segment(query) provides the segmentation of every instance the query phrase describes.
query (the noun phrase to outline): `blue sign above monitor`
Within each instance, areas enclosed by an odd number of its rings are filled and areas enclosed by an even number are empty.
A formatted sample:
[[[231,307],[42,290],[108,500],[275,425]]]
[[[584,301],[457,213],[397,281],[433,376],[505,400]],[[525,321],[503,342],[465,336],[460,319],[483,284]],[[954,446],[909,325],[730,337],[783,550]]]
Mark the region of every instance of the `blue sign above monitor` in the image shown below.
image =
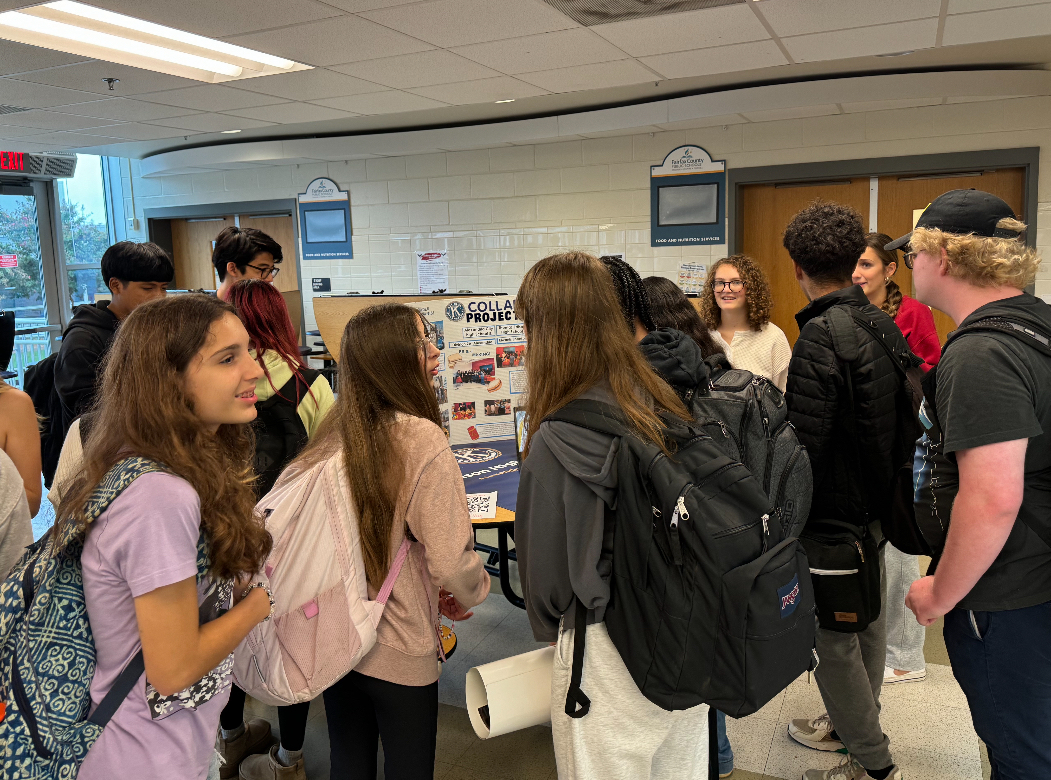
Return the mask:
[[[686,145],[669,152],[661,166],[651,166],[651,246],[677,246],[725,243],[726,201],[726,173],[724,161],[713,161],[707,151],[698,146]]]
[[[298,195],[302,244],[304,260],[339,260],[353,257],[349,194],[339,189],[335,182],[327,178],[318,178],[311,182],[304,193]]]

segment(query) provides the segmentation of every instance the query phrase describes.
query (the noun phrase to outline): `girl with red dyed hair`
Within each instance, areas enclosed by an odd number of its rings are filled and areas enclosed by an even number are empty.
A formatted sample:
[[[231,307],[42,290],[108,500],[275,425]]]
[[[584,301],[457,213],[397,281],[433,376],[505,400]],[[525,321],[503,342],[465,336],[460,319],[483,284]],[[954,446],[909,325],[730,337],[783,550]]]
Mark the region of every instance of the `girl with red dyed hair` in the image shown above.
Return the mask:
[[[335,402],[328,381],[318,372],[306,366],[300,355],[296,336],[282,294],[268,282],[256,279],[238,281],[231,289],[227,301],[234,306],[248,334],[253,356],[265,373],[256,383],[257,406],[255,471],[257,495],[261,496],[270,490],[283,469],[315,435],[322,420]],[[246,778],[250,780],[306,780],[302,750],[310,702],[277,708],[281,742],[273,747],[270,724],[262,718],[244,722],[245,693],[233,685],[229,703],[222,713],[217,748],[224,760],[220,773],[221,778]]]

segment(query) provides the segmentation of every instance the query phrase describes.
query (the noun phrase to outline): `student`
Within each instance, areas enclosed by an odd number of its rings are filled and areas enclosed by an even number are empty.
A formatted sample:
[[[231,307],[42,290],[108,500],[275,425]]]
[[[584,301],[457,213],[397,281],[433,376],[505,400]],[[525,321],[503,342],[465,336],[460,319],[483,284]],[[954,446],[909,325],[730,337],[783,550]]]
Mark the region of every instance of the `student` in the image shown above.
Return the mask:
[[[552,728],[558,775],[564,780],[638,780],[651,777],[685,779],[707,777],[707,705],[667,712],[646,699],[636,686],[604,626],[603,617],[609,596],[611,542],[604,518],[616,499],[615,443],[611,437],[565,423],[541,422],[529,437],[523,462],[515,529],[524,600],[535,639],[557,644],[552,681]],[[528,419],[541,421],[577,397],[615,403],[629,419],[638,436],[663,446],[662,425],[654,410],[667,410],[687,420],[689,414],[671,388],[657,377],[635,346],[631,331],[626,329],[610,273],[598,258],[578,251],[544,258],[526,273],[516,300],[516,309],[526,326],[530,388],[527,403]],[[582,675],[591,701],[589,713],[578,719],[567,716],[564,708],[571,675],[574,633],[562,620],[578,598],[589,610]]]
[[[243,279],[259,279],[272,282],[281,269],[275,265],[283,260],[282,248],[279,243],[265,233],[257,229],[231,226],[222,230],[216,238],[212,255],[212,260],[219,282],[216,293],[219,300],[226,300],[233,285]]]
[[[747,255],[738,254],[718,261],[709,270],[700,299],[700,312],[716,344],[722,348],[733,367],[747,370],[769,379],[784,393],[791,351],[786,337],[778,326],[770,322],[771,294],[765,274],[755,261]]]
[[[922,368],[926,371],[938,363],[941,349],[938,334],[930,308],[902,293],[892,278],[898,268],[898,252],[883,248],[893,240],[884,233],[868,233],[865,247],[851,280],[862,288],[870,302],[894,319],[913,352],[924,360]],[[905,597],[913,582],[920,578],[918,556],[905,554],[889,544],[885,550],[887,577],[887,628],[888,642],[884,684],[922,681],[926,676],[924,652],[925,629],[914,620],[905,607]]]
[[[294,331],[283,297],[272,285],[261,280],[244,279],[233,285],[228,299],[248,332],[252,355],[264,371],[256,384],[257,408],[260,418],[279,419],[297,427],[301,444],[297,449],[288,449],[285,423],[277,425],[278,431],[256,430],[256,494],[260,497],[270,490],[282,470],[317,432],[324,417],[335,401],[328,382],[320,373],[302,364]],[[235,685],[220,720],[221,727],[216,749],[223,758],[220,779],[240,777],[247,780],[306,780],[303,749],[310,703],[306,702],[277,708],[281,739],[280,745],[272,747],[271,726],[265,719],[244,720],[245,693]]]
[[[60,432],[51,431],[61,441],[74,420],[90,408],[94,401],[103,359],[120,323],[141,304],[163,297],[174,278],[174,267],[166,252],[154,243],[137,243],[124,240],[109,247],[101,258],[101,275],[113,299],[76,307],[71,321],[64,331],[54,370],[55,387],[62,407],[62,428]]]
[[[902,381],[889,355],[873,335],[852,320],[858,347],[858,358],[847,364],[834,350],[830,311],[835,307],[854,308],[896,338],[895,350],[909,349],[888,316],[869,302],[863,291],[850,280],[866,242],[860,214],[848,206],[817,202],[796,214],[785,230],[783,242],[794,264],[796,279],[810,303],[795,316],[801,332],[793,350],[787,378],[788,417],[810,457],[814,483],[813,502],[803,535],[826,531],[823,520],[841,521],[867,530],[877,543],[881,538],[880,523],[890,512],[891,481],[897,466],[890,453],[896,432],[896,398]],[[805,746],[828,751],[846,748],[849,754],[841,765],[831,770],[808,769],[803,780],[900,780],[901,772],[894,764],[889,741],[879,724],[880,696],[886,657],[886,610],[881,608],[879,617],[859,633],[845,633],[818,626],[815,646],[821,662],[814,673],[828,714],[812,719],[791,720],[788,735]],[[857,436],[849,435],[842,419],[852,413]],[[724,265],[714,269],[714,279],[728,279]],[[847,381],[852,385],[852,412]]]
[[[263,372],[249,354],[249,337],[230,306],[206,295],[186,295],[145,305],[126,318],[107,358],[94,422],[86,444],[82,472],[67,489],[57,513],[63,522],[86,524],[85,503],[111,466],[132,455],[163,463],[164,472],[147,473],[134,481],[88,528],[82,558],[85,598],[98,658],[90,695],[97,707],[123,669],[141,648],[146,671],[87,755],[78,776],[82,780],[110,780],[131,775],[159,780],[204,780],[213,764],[215,732],[229,693],[231,652],[257,623],[270,617],[271,603],[266,589],[248,584],[267,556],[273,542],[254,510],[255,496],[248,479],[251,453],[248,425],[255,417],[255,384]],[[206,578],[197,583],[197,547],[202,535],[211,561]]]
[[[384,777],[401,780],[430,780],[434,773],[438,704],[438,650],[434,619],[439,611],[453,620],[464,620],[488,594],[491,581],[475,551],[462,475],[441,426],[441,416],[430,379],[438,374],[440,353],[432,341],[435,337],[417,310],[397,303],[368,307],[350,318],[342,338],[339,395],[322,431],[299,459],[308,466],[342,452],[347,483],[358,521],[370,598],[375,598],[406,535],[416,541],[395,583],[377,630],[378,643],[351,672],[323,693],[331,748],[331,779],[376,778],[378,739],[384,744]]]
[[[41,446],[38,420],[31,398],[24,392],[0,380],[0,448],[11,460],[22,480],[23,491],[27,500],[27,507],[31,517],[36,515],[40,507],[42,493],[41,472]]]
[[[947,343],[922,409],[921,420],[936,418],[942,434],[930,433],[937,452],[933,468],[946,474],[938,481],[950,487],[951,518],[944,550],[935,573],[914,583],[906,602],[923,626],[944,615],[944,638],[954,675],[967,697],[975,730],[988,747],[993,777],[1008,780],[1046,776],[1051,762],[1051,662],[1051,519],[1051,363],[1045,353],[1012,335],[984,332],[961,335]],[[1006,203],[989,193],[957,189],[937,198],[920,217],[914,232],[890,244],[891,249],[905,244],[906,264],[912,259],[914,283],[918,299],[947,313],[960,328],[986,318],[1001,318],[1022,325],[1047,338],[1051,333],[1051,307],[1023,289],[1034,282],[1041,259],[1020,240],[1025,228]]]
[[[870,302],[885,312],[895,321],[913,352],[924,360],[924,371],[937,364],[941,350],[939,338],[930,307],[903,293],[893,278],[898,268],[898,252],[885,250],[884,246],[893,242],[889,235],[881,233],[867,233],[866,238],[866,248],[859,259],[851,280],[862,288]]]
[[[694,340],[700,348],[703,358],[716,354],[725,354],[723,348],[716,344],[697,310],[679,287],[672,281],[664,277],[651,276],[642,280],[643,287],[649,306],[650,315],[656,328],[670,328],[684,333]]]
[[[27,502],[21,474],[8,454],[0,448],[0,579],[5,578],[24,553],[26,547],[33,543],[32,517]]]

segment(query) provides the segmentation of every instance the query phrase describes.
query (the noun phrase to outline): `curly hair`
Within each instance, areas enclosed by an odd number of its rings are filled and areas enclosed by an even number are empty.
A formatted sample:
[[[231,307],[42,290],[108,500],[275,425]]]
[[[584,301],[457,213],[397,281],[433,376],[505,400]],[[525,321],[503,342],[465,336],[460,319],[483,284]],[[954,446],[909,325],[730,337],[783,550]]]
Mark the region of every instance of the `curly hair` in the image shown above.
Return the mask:
[[[213,435],[194,413],[193,403],[184,388],[183,376],[209,338],[212,325],[227,316],[236,317],[233,307],[209,295],[190,294],[156,300],[139,306],[123,321],[104,360],[104,370],[94,412],[95,418],[85,447],[83,469],[61,499],[57,512],[61,522],[73,522],[85,529],[90,521],[84,507],[97,485],[112,466],[130,454],[162,463],[167,471],[189,482],[199,497],[202,529],[208,542],[212,576],[224,579],[255,573],[263,566],[273,543],[260,515],[254,511],[256,500],[253,471],[254,437],[248,424],[222,424]]]
[[[897,250],[885,250],[885,246],[893,241],[889,235],[877,232],[871,232],[866,235],[866,246],[874,251],[879,258],[885,268],[893,262],[895,266],[895,272],[900,266]],[[888,278],[885,283],[886,289],[886,297],[880,308],[893,319],[897,316],[902,300],[902,293],[899,286],[892,278]]]
[[[715,298],[713,283],[718,269],[723,265],[730,265],[737,270],[745,286],[749,325],[752,330],[759,331],[770,319],[772,307],[772,297],[768,281],[762,270],[752,257],[742,254],[737,254],[720,260],[712,265],[708,273],[700,299],[700,314],[710,331],[717,329],[721,321],[721,312]]]
[[[978,287],[993,287],[1006,286],[1022,289],[1034,282],[1041,260],[1036,250],[1028,246],[1018,238],[983,237],[972,234],[962,235],[947,233],[937,229],[919,228],[912,233],[909,244],[913,252],[939,253],[943,247],[948,255],[948,274],[966,281]],[[1016,232],[1020,235],[1027,227],[1019,220],[1004,218],[997,223],[997,227]]]
[[[819,283],[849,282],[859,258],[866,246],[864,229],[861,215],[851,206],[817,200],[797,213],[786,227],[783,238],[783,245],[792,259],[808,277]]]

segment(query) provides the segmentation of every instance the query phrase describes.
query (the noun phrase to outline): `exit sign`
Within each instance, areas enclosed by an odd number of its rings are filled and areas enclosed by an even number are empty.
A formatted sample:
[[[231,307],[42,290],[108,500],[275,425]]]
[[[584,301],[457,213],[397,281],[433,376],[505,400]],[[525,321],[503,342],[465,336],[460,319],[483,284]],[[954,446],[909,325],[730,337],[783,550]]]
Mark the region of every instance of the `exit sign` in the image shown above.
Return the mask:
[[[0,170],[11,171],[25,171],[24,160],[24,154],[19,152],[5,151],[0,151]]]

